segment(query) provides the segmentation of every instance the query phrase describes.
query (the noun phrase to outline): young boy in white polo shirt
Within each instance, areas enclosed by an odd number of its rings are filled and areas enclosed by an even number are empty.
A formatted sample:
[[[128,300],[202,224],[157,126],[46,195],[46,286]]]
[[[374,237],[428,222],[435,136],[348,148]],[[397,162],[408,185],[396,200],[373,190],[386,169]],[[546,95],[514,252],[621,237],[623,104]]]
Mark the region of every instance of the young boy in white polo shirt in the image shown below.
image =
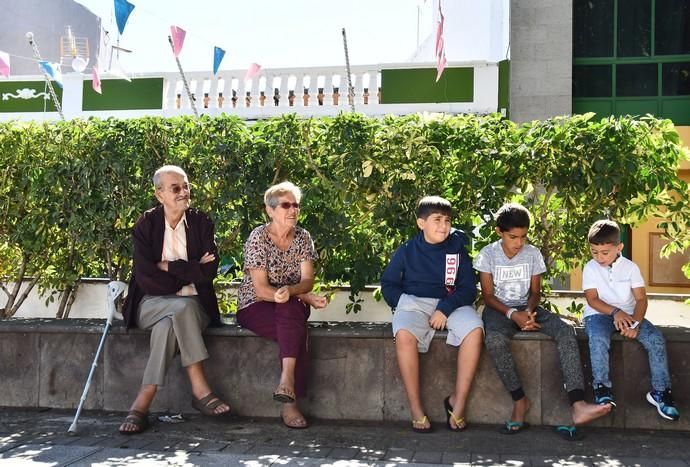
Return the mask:
[[[620,229],[614,221],[601,220],[594,223],[587,234],[593,259],[586,264],[583,271],[583,287],[587,303],[584,316],[585,329],[588,336],[595,397],[595,403],[615,405],[609,373],[609,354],[611,334],[618,330],[622,336],[637,340],[648,353],[652,388],[646,395],[647,402],[655,406],[660,416],[669,420],[678,420],[679,413],[673,402],[665,340],[659,330],[645,318],[648,303],[643,279],[637,265],[621,255],[623,244],[620,240]]]

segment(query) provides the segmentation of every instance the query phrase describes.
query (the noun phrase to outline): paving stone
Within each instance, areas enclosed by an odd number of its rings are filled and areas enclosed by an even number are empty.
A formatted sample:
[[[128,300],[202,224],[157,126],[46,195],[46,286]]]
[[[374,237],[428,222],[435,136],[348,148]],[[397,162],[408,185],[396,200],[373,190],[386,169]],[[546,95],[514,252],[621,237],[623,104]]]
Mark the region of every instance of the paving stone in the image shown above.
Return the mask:
[[[530,456],[530,459],[533,466],[552,466],[575,467],[592,467],[593,465],[589,457],[581,456],[567,456],[563,457],[553,456]]]
[[[292,457],[299,456],[302,450],[300,447],[294,446],[280,446],[264,444],[256,445],[247,451],[245,454],[250,455],[255,455],[259,456],[268,455],[283,456]]]
[[[323,458],[330,457],[330,453],[332,452],[333,448],[324,446],[323,447],[319,446],[311,446],[306,448],[302,452],[302,456],[312,458],[318,459]]]
[[[471,461],[472,465],[485,466],[495,466],[502,465],[500,459],[500,454],[471,454]]]
[[[23,463],[31,463],[47,465],[67,465],[73,462],[76,462],[98,451],[101,448],[65,446],[40,444],[26,444],[0,454],[0,460],[5,461],[7,465]]]
[[[444,452],[430,451],[416,451],[412,459],[412,462],[425,463],[438,464],[443,462],[448,463],[451,461],[442,461]]]
[[[335,447],[329,454],[329,458],[336,459],[355,459],[359,452],[359,448],[351,448]]]
[[[107,448],[99,451],[75,463],[69,464],[69,467],[90,467],[96,464],[103,466],[111,466],[158,467],[168,466],[183,463],[186,455],[180,455],[176,453],[153,452],[128,449]]]
[[[251,442],[243,441],[232,441],[220,451],[223,453],[242,454],[247,452],[255,446],[255,443]]]
[[[442,463],[446,464],[450,463],[455,464],[471,464],[471,454],[468,452],[442,452]]]
[[[406,462],[410,462],[414,456],[415,452],[411,450],[402,448],[391,448],[387,450],[384,459],[389,461]]]
[[[656,465],[658,467],[688,467],[688,463],[682,460],[676,459],[655,459]]]
[[[386,452],[385,450],[368,449],[364,448],[360,448],[359,453],[355,457],[355,459],[366,461],[375,461],[383,459]]]
[[[529,455],[521,454],[500,454],[500,460],[501,464],[516,467],[527,467],[532,465],[531,460]]]

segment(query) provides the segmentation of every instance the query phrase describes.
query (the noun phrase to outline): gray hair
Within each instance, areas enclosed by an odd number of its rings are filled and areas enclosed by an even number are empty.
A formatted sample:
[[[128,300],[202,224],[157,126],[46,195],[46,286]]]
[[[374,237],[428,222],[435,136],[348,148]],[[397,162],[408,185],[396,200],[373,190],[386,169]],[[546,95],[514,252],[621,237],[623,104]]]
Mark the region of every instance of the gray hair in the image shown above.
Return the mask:
[[[160,183],[160,179],[163,174],[172,173],[178,174],[187,179],[187,175],[183,169],[178,166],[172,165],[165,165],[156,170],[152,178],[155,189],[161,189]]]
[[[302,193],[300,189],[292,183],[288,181],[283,182],[269,187],[264,194],[264,202],[267,207],[275,208],[278,204],[278,198],[288,193],[293,195],[297,203],[299,203],[301,198]]]

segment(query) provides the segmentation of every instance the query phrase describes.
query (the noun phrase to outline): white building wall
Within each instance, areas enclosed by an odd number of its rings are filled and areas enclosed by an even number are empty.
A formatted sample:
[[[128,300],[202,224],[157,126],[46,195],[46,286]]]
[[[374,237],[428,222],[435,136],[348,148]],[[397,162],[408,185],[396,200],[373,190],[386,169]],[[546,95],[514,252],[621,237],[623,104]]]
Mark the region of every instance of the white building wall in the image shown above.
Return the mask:
[[[445,0],[440,3],[444,16],[444,33],[446,57],[448,61],[477,61],[482,60],[497,62],[508,58],[509,16],[509,0]],[[420,45],[411,58],[413,62],[422,62],[435,61],[435,47],[436,27],[439,17],[438,11],[439,0],[427,0],[420,5],[419,13],[420,25]]]

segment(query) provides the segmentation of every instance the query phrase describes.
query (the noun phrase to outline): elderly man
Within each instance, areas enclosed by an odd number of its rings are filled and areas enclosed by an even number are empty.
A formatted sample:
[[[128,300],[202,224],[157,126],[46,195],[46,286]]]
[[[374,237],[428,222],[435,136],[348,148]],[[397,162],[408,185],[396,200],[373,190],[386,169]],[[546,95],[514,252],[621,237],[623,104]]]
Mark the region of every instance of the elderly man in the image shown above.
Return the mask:
[[[156,198],[161,204],[145,212],[138,220],[133,231],[134,255],[133,273],[124,307],[123,314],[127,328],[137,327],[151,330],[149,358],[144,373],[142,384],[128,414],[118,431],[124,434],[140,433],[148,427],[148,410],[159,386],[164,384],[166,372],[175,354],[179,351],[182,365],[186,368],[192,387],[192,406],[203,414],[215,416],[227,414],[231,408],[211,391],[205,375],[202,362],[209,357],[201,333],[208,325],[220,323],[217,301],[212,282],[217,270],[218,260],[213,223],[206,215],[190,207],[190,186],[185,172],[177,166],[164,166],[157,170],[153,177]]]

